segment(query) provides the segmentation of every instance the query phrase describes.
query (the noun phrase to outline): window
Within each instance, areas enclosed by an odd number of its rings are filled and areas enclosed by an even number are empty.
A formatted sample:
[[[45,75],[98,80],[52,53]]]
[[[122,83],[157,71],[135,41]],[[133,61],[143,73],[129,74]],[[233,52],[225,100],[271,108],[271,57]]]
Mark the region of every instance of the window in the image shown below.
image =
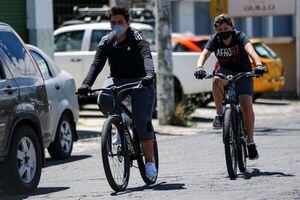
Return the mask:
[[[155,52],[156,50],[155,42],[155,38],[153,30],[146,29],[142,30],[138,30],[142,32],[145,39],[149,44],[150,46],[150,50]]]
[[[39,67],[42,74],[45,80],[47,80],[51,78],[52,76],[51,72],[49,70],[47,63],[41,55],[36,52],[32,50],[30,50],[30,52],[34,58]]]
[[[37,71],[31,59],[26,50],[22,44],[16,36],[11,32],[2,31],[1,33],[0,31],[0,47],[5,53],[9,58],[20,73],[24,75],[35,75]]]
[[[292,26],[293,28],[292,16],[273,16],[273,35],[274,37],[285,36],[292,36]]]
[[[62,33],[58,35],[55,36],[54,41],[54,51],[57,52],[76,51],[80,51],[81,49],[82,42],[84,33],[83,29],[82,31],[74,31]]]
[[[277,56],[275,52],[266,45],[262,43],[254,43],[253,46],[255,50],[260,57],[267,58],[276,58]]]
[[[4,72],[4,68],[2,67],[4,67],[2,63],[2,59],[0,59],[0,80],[7,78],[6,77]]]
[[[105,34],[109,32],[109,30],[94,30],[92,33],[90,47],[90,51],[95,51],[101,39]]]
[[[155,44],[155,39],[154,32],[151,30],[141,30],[141,31],[143,34],[145,38],[149,43],[151,45]]]
[[[106,34],[112,30],[94,30],[92,33],[90,47],[90,51],[95,51],[102,37]],[[155,39],[154,38],[154,34],[152,30],[140,30],[143,34],[143,35],[148,42],[149,42],[151,50],[154,50]]]
[[[176,44],[173,50],[175,52],[186,52],[190,51],[188,48],[179,43],[177,43],[177,46]]]

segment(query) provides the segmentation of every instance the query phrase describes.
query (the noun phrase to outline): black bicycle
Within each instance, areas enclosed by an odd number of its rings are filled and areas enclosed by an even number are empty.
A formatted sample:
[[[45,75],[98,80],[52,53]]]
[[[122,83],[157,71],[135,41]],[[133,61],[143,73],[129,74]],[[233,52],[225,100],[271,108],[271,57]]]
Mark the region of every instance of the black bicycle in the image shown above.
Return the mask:
[[[247,137],[244,125],[243,117],[237,97],[235,93],[235,85],[236,81],[243,77],[258,77],[262,76],[254,73],[256,72],[252,71],[250,72],[243,72],[236,75],[227,75],[220,73],[216,73],[212,75],[207,75],[206,78],[213,78],[213,76],[217,76],[224,80],[228,81],[228,83],[224,89],[223,109],[223,140],[225,152],[225,157],[228,175],[229,175],[230,179],[235,179],[237,176],[237,165],[241,173],[246,172],[246,163],[248,155],[247,148],[246,149],[247,141]]]
[[[152,184],[156,182],[157,176],[153,179],[150,179],[146,176],[144,155],[140,143],[140,139],[134,126],[134,122],[132,119],[132,113],[124,103],[123,100],[125,95],[132,90],[136,90],[144,87],[140,81],[119,86],[114,86],[110,88],[103,88],[92,90],[91,93],[95,93],[97,91],[107,91],[108,93],[105,98],[107,110],[109,111],[108,116],[103,125],[102,130],[101,146],[102,154],[102,159],[106,177],[112,189],[118,192],[125,190],[128,184],[130,173],[130,167],[135,167],[132,161],[136,160],[143,181],[148,185]],[[156,136],[154,139],[154,161],[158,171],[158,150]]]

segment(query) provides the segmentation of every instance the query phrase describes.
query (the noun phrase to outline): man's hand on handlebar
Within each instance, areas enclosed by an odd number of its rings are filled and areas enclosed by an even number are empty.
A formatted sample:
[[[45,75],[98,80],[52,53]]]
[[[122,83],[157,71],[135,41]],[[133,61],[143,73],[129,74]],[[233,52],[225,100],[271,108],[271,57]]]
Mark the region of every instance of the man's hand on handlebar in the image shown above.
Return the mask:
[[[89,85],[85,84],[84,84],[80,86],[77,91],[77,94],[81,96],[87,96],[88,94],[89,92],[90,94],[91,88]]]
[[[255,74],[262,76],[264,76],[262,75],[268,71],[268,69],[263,65],[257,65],[254,70]]]
[[[197,79],[201,79],[205,78],[207,74],[205,70],[201,67],[199,68],[197,68],[194,73],[195,78]]]
[[[152,75],[148,75],[143,78],[142,77],[141,83],[143,86],[147,86],[151,85],[154,81],[155,76],[153,75],[155,74],[150,74]]]

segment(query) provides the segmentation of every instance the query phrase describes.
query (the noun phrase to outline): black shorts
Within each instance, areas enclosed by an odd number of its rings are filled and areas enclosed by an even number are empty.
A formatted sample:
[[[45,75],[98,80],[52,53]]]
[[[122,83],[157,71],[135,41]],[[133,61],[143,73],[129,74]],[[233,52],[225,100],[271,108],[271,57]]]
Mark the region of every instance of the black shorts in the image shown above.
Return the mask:
[[[253,79],[252,77],[241,77],[236,83],[235,87],[235,91],[237,96],[242,95],[249,95],[253,97],[254,92]],[[227,75],[235,75],[239,73],[240,72],[235,72],[224,68],[220,68],[216,70],[216,73],[221,73]]]

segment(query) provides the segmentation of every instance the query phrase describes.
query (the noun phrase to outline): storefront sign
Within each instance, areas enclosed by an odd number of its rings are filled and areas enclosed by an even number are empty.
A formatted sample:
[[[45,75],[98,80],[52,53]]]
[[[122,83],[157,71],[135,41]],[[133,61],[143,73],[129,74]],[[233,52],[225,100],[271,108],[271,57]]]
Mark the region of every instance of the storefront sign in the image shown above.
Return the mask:
[[[295,15],[296,11],[295,6],[297,0],[211,0],[211,6],[210,8],[211,16],[214,17],[222,13],[226,13],[233,17],[249,17],[264,16],[287,15]]]
[[[228,0],[228,14],[234,17],[245,17],[264,16],[285,15],[294,15],[296,10],[295,9],[295,0]]]

